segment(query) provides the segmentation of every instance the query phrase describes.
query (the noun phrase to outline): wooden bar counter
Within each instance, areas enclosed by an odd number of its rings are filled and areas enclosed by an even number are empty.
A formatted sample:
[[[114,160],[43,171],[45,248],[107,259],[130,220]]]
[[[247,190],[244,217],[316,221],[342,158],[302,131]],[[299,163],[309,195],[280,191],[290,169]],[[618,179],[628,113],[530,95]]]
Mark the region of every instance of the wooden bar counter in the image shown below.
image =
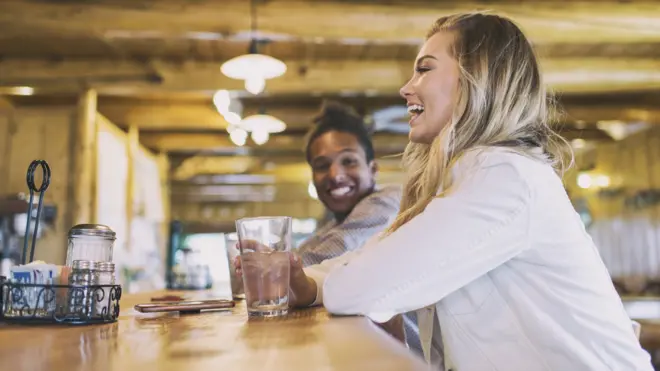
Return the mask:
[[[163,314],[144,314],[133,310],[134,304],[150,302],[151,297],[173,294],[193,298],[212,297],[203,293],[165,291],[122,296],[120,320],[112,324],[83,326],[33,326],[0,324],[0,359],[4,370],[138,370],[142,371],[161,370],[193,371],[198,370],[256,371],[273,370],[429,370],[423,360],[413,355],[401,344],[364,317],[331,317],[321,308],[315,308],[293,311],[286,317],[277,319],[248,319],[243,300],[238,302],[233,310],[181,315],[177,313]]]

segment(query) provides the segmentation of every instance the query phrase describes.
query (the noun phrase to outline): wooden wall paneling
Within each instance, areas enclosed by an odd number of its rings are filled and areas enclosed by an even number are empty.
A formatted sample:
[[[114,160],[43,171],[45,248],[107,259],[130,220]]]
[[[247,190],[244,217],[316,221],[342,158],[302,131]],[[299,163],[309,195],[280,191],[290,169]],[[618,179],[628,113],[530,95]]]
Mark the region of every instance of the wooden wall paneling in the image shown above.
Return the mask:
[[[624,195],[612,198],[602,197],[594,190],[582,190],[578,188],[573,177],[578,173],[573,171],[570,179],[566,184],[573,198],[586,197],[594,218],[594,224],[590,230],[608,267],[615,278],[623,280],[630,290],[642,290],[646,279],[660,279],[660,238],[659,205],[638,209],[624,206],[625,197],[632,196],[641,190],[652,188],[657,189],[660,185],[660,128],[652,128],[612,143],[600,143],[594,148],[596,168],[593,172],[610,175],[614,187],[621,186],[625,191]],[[579,157],[577,166],[584,166],[588,161],[583,157]]]
[[[7,160],[11,157],[12,139],[11,132],[13,131],[14,119],[14,112],[6,111],[4,112],[0,112],[0,179],[4,179],[6,181],[0,182],[0,195],[4,195],[8,192],[7,187],[8,189],[7,181],[9,177],[8,171],[9,173],[10,162]]]
[[[45,138],[43,134],[42,127],[40,123],[38,110],[21,110],[16,113],[16,131],[11,134],[12,146],[12,152],[9,161],[9,192],[15,193],[22,192],[28,192],[27,186],[25,180],[26,171],[31,161],[42,157],[41,147]]]
[[[13,110],[14,108],[13,104],[6,98],[2,96],[0,96],[0,114],[5,113],[7,113]]]
[[[52,171],[51,182],[45,197],[50,196],[53,203],[58,204],[58,215],[55,225],[56,234],[48,234],[41,243],[48,246],[48,237],[53,240],[52,245],[57,246],[53,254],[43,255],[51,258],[43,260],[64,262],[66,257],[67,239],[68,232],[71,226],[72,215],[71,200],[69,196],[69,185],[75,175],[70,172],[72,159],[70,155],[71,141],[71,134],[76,117],[73,109],[68,109],[59,116],[60,123],[52,122],[49,115],[44,114],[40,132],[45,137],[42,157],[48,160]],[[47,254],[43,250],[41,254]]]
[[[57,264],[63,264],[66,253],[66,238],[70,225],[70,203],[69,184],[71,180],[70,169],[70,162],[71,158],[69,154],[70,136],[74,118],[73,108],[63,107],[39,107],[37,108],[19,108],[14,111],[13,118],[15,125],[15,131],[8,130],[8,135],[5,139],[5,151],[9,154],[0,158],[6,176],[4,180],[5,186],[3,192],[8,193],[28,193],[25,175],[31,161],[37,159],[45,159],[49,163],[52,172],[50,185],[45,194],[44,203],[53,204],[57,206],[57,216],[54,227],[42,227],[42,236],[37,244],[34,258]]]

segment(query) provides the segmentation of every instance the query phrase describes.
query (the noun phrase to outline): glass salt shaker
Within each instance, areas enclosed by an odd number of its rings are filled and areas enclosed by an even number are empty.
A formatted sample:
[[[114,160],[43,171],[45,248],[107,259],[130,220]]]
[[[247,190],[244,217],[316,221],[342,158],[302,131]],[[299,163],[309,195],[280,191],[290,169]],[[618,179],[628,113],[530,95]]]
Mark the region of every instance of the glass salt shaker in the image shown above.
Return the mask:
[[[95,315],[100,316],[109,316],[113,313],[114,307],[114,301],[112,296],[116,295],[116,293],[111,293],[112,287],[101,287],[102,293],[102,299],[96,303]],[[98,265],[98,279],[96,284],[101,286],[114,285],[115,283],[115,264],[112,262],[100,262]]]
[[[85,317],[90,317],[94,314],[95,300],[95,288],[92,286],[97,283],[99,278],[98,263],[94,261],[84,260],[75,260],[72,264],[72,268],[69,277],[69,293],[68,297],[69,313]]]
[[[66,261],[67,266],[72,267],[73,262],[77,260],[83,260],[101,262],[112,261],[114,243],[116,239],[116,233],[106,226],[99,224],[79,224],[70,229],[68,236],[68,245]]]

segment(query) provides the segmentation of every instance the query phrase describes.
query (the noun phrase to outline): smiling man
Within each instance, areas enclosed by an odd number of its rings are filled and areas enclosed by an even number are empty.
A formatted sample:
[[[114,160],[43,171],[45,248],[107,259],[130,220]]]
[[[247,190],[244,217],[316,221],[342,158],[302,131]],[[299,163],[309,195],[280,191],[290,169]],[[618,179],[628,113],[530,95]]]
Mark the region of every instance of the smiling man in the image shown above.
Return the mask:
[[[308,133],[306,149],[306,158],[312,169],[313,180],[319,199],[325,206],[330,214],[330,219],[299,247],[299,253],[304,265],[312,265],[359,248],[370,238],[384,230],[395,218],[399,208],[401,188],[397,186],[378,187],[375,180],[377,164],[374,158],[374,150],[369,133],[361,117],[349,107],[336,102],[326,102],[323,106],[320,114],[315,120],[315,127]]]
[[[394,219],[398,213],[401,194],[401,186],[378,186],[375,179],[378,168],[370,135],[361,117],[349,107],[336,102],[326,102],[323,106],[320,115],[314,120],[315,126],[308,134],[305,151],[307,160],[312,169],[314,183],[319,199],[325,206],[329,215],[326,220],[311,237],[302,243],[298,251],[304,266],[316,264],[362,247],[366,241],[382,232]],[[405,334],[399,332],[400,323],[394,321],[391,325],[392,335],[407,343],[410,349],[422,353],[415,317],[413,313],[397,319],[403,321]]]

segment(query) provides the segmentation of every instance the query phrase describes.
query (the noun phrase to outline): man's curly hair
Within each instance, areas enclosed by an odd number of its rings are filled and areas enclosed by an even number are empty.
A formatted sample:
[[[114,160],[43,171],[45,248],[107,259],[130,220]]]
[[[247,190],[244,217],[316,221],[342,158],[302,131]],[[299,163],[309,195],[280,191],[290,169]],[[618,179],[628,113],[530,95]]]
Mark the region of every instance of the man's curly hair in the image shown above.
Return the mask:
[[[375,154],[370,133],[362,117],[351,107],[335,101],[325,101],[322,105],[320,114],[315,117],[313,121],[315,125],[307,134],[307,138],[305,146],[305,152],[308,163],[311,161],[310,149],[315,139],[328,132],[333,131],[348,133],[354,135],[365,151],[367,163],[374,160]]]

